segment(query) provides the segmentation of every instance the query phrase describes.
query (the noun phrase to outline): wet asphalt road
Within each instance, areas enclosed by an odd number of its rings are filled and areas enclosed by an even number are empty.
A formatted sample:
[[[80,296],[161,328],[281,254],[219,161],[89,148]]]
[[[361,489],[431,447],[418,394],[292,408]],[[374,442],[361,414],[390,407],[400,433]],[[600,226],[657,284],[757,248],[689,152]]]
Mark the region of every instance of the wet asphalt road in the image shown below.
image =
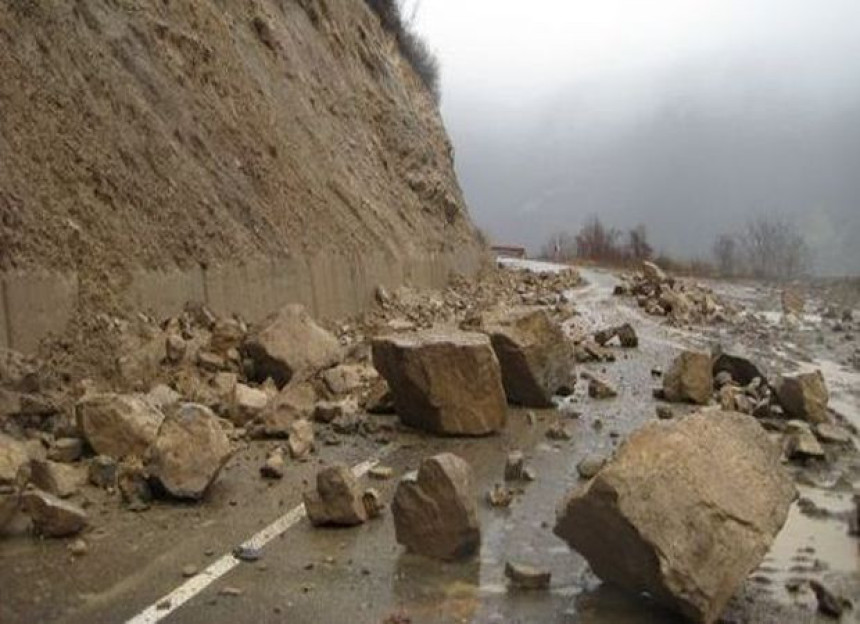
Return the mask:
[[[270,485],[256,474],[270,444],[255,443],[237,455],[206,501],[198,506],[157,505],[145,514],[133,514],[93,500],[95,530],[87,536],[92,551],[80,560],[69,557],[62,541],[36,541],[26,536],[0,542],[0,622],[124,622],[185,581],[180,571],[188,564],[201,569],[301,502],[301,492],[321,462],[341,461],[353,465],[379,452],[386,453],[381,462],[395,469],[396,477],[416,467],[422,458],[444,450],[459,454],[473,465],[481,499],[482,548],[474,560],[462,563],[442,563],[407,554],[395,541],[390,513],[353,529],[312,529],[305,519],[270,543],[258,562],[241,564],[162,620],[174,624],[205,624],[225,622],[380,622],[390,615],[403,614],[415,622],[584,622],[600,624],[641,624],[678,621],[663,610],[600,585],[582,559],[551,533],[556,506],[565,492],[579,481],[575,465],[589,453],[608,454],[636,427],[654,418],[652,367],[666,368],[680,346],[706,347],[713,338],[666,328],[612,298],[613,276],[588,270],[589,286],[576,292],[577,324],[589,328],[631,320],[641,337],[639,349],[619,352],[615,363],[582,367],[599,373],[614,384],[621,394],[615,400],[597,401],[585,396],[585,383],[580,383],[572,400],[580,417],[568,418],[553,410],[535,411],[535,423],[530,425],[525,410],[511,409],[507,428],[500,435],[478,439],[441,439],[408,433],[400,434],[388,450],[358,436],[339,447],[323,447],[315,461],[290,467],[298,476]],[[811,543],[837,564],[819,574],[850,589],[857,574],[857,546],[835,522],[805,518],[794,509],[791,522],[761,571],[751,580],[730,610],[734,622],[814,622],[807,596],[789,610],[780,607],[792,601],[780,587],[792,568],[805,563],[796,559],[798,549]],[[506,453],[515,449],[523,450],[538,479],[524,485],[509,509],[494,509],[485,503],[484,493],[501,480]],[[508,588],[502,571],[508,559],[551,569],[552,583],[549,592],[516,591]],[[571,441],[555,442],[546,438],[546,429],[561,418],[573,434]],[[389,503],[397,480],[371,481],[365,477],[363,483],[378,488]],[[816,492],[824,504],[843,505],[840,496],[828,501],[828,492]],[[238,595],[222,595],[224,588],[238,589]]]

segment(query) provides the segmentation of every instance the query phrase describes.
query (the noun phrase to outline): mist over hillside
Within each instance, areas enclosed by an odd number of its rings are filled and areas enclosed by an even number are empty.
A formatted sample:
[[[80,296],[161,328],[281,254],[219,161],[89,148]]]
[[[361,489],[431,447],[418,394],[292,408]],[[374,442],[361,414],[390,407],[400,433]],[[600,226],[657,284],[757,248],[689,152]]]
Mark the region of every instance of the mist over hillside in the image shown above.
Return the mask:
[[[540,13],[522,17],[505,2],[499,5],[494,32],[467,37],[468,26],[453,26],[443,20],[446,2],[421,5],[424,30],[441,55],[443,72],[443,114],[455,145],[459,175],[476,222],[496,240],[524,244],[535,252],[550,235],[560,229],[574,231],[593,213],[620,229],[646,223],[656,247],[683,256],[708,256],[715,235],[739,228],[750,215],[777,215],[797,223],[813,249],[817,273],[860,273],[860,182],[857,175],[860,150],[860,45],[849,31],[859,8],[838,0],[817,7],[796,3],[704,3],[696,8],[667,1],[653,3],[648,10],[624,0],[614,0],[604,7],[552,5],[556,18]],[[502,36],[505,29],[512,42],[504,50],[463,60],[464,50],[481,51]]]

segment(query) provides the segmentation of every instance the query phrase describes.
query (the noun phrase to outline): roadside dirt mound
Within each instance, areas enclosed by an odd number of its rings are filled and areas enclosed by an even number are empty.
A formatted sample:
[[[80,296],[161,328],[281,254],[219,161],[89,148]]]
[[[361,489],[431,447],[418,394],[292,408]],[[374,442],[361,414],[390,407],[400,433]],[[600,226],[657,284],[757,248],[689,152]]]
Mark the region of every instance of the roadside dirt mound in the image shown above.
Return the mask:
[[[240,3],[133,2],[30,0],[0,4],[0,155],[0,270],[45,268],[78,272],[84,288],[118,291],[132,269],[205,266],[222,261],[327,254],[355,256],[370,248],[389,251],[394,262],[401,253],[443,253],[477,244],[453,170],[451,148],[435,104],[372,11],[360,0],[256,0]]]

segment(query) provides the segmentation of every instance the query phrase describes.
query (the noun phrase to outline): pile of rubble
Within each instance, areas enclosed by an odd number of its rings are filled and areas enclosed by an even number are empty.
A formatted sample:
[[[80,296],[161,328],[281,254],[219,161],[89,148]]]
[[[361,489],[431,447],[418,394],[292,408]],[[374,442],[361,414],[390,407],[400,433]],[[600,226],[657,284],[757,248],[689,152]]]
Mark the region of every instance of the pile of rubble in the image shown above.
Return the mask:
[[[829,395],[823,376],[819,370],[777,376],[771,381],[752,360],[740,356],[721,353],[713,355],[685,350],[674,361],[664,376],[662,387],[655,392],[656,397],[668,401],[717,406],[723,411],[743,413],[754,417],[765,430],[781,435],[786,459],[802,462],[827,459],[826,448],[850,445],[852,436],[848,430],[833,422],[828,410]]]
[[[546,307],[554,313],[570,316],[573,310],[568,292],[582,283],[580,275],[573,267],[555,272],[538,272],[497,268],[486,268],[477,279],[467,279],[458,275],[453,275],[447,288],[442,291],[418,291],[405,286],[392,291],[379,287],[376,293],[376,307],[354,324],[372,334],[389,329],[401,330],[424,329],[441,324],[454,325],[462,323],[473,323],[487,310],[498,307],[533,306]],[[356,332],[359,328],[346,324],[340,328],[342,333]]]
[[[0,520],[5,525],[21,510],[30,516],[36,529],[49,536],[79,531],[86,525],[85,501],[87,487],[117,494],[131,510],[144,511],[155,497],[202,499],[236,449],[256,438],[282,439],[285,443],[271,452],[259,472],[266,478],[282,478],[288,458],[305,461],[319,444],[338,444],[340,435],[363,435],[383,444],[391,438],[392,422],[369,417],[369,413],[399,413],[404,425],[445,434],[483,435],[505,426],[507,402],[546,407],[554,393],[569,391],[574,382],[572,352],[553,317],[565,291],[580,282],[575,270],[544,274],[496,269],[477,282],[456,278],[441,296],[402,289],[392,296],[379,289],[378,305],[360,325],[362,333],[342,331],[338,337],[315,322],[300,305],[288,305],[253,331],[239,318],[219,318],[199,304],[187,306],[183,313],[158,325],[143,317],[111,324],[124,347],[115,361],[113,378],[61,384],[34,361],[5,350],[0,358],[0,485]],[[477,330],[410,331],[447,320],[460,322]],[[60,530],[51,522],[57,515],[67,519]],[[371,343],[362,332],[382,333]],[[457,381],[469,377],[474,383],[465,386]],[[551,306],[525,308],[524,303]]]
[[[653,262],[642,262],[642,272],[624,276],[621,283],[616,286],[614,294],[620,296],[632,296],[636,298],[637,305],[650,315],[665,317],[676,325],[725,323],[734,318],[739,312],[726,302],[720,301],[712,290],[690,280],[683,280],[669,276]]]

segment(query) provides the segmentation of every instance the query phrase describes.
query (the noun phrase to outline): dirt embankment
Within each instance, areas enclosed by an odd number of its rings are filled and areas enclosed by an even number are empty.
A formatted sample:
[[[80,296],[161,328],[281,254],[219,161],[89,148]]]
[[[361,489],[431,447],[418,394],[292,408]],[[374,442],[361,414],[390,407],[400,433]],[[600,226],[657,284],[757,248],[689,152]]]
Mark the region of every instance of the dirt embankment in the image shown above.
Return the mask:
[[[277,258],[351,262],[371,251],[395,264],[403,257],[437,257],[479,249],[453,169],[452,150],[436,106],[375,15],[362,0],[256,0],[240,3],[129,2],[30,0],[0,5],[0,272],[46,269],[78,273],[82,301],[123,292],[132,274],[141,270],[208,267]]]

